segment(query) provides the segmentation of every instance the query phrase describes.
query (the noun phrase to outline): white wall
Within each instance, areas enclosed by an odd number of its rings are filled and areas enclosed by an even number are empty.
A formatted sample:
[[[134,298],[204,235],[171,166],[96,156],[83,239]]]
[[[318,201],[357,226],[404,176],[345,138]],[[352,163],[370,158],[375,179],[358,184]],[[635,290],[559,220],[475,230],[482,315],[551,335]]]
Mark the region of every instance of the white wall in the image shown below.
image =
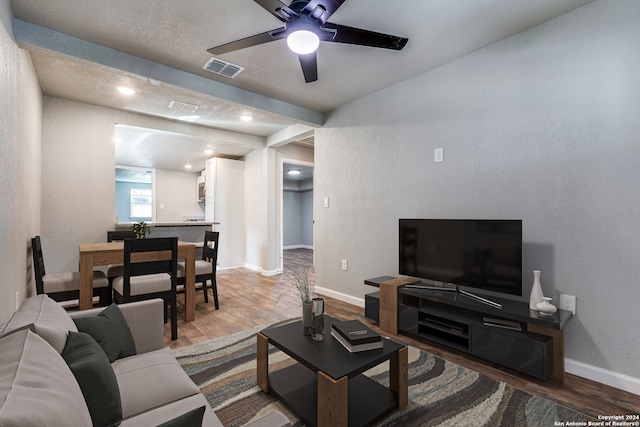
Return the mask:
[[[262,150],[255,150],[245,157],[245,209],[246,243],[245,266],[260,271],[267,276],[278,272],[282,262],[280,237],[282,232],[280,222],[282,190],[281,192],[282,176],[281,167],[284,159],[313,163],[314,153],[313,149],[294,145],[288,145],[278,148],[266,148]]]
[[[245,189],[244,193],[245,199],[245,266],[258,271],[262,270],[262,266],[266,266],[266,222],[264,218],[266,214],[266,190],[267,192],[265,163],[263,158],[266,153],[267,149],[262,150],[255,150],[245,156]]]
[[[113,145],[114,124],[123,124],[155,129],[214,140],[220,134],[216,130],[184,123],[119,111],[51,97],[45,97],[42,146],[43,153],[42,162],[42,233],[44,257],[48,272],[71,271],[78,269],[78,245],[82,243],[104,241],[106,237],[106,231],[113,228],[115,220],[114,170],[115,164],[115,149]],[[237,134],[239,142],[245,139],[247,144],[254,144],[255,137]],[[195,182],[192,189],[195,193]]]
[[[12,16],[8,0],[0,0],[0,121],[0,195],[0,240],[1,244],[0,271],[2,271],[2,281],[0,285],[0,325],[8,320],[15,310],[16,292],[18,303],[35,292],[32,276],[32,258],[30,248],[30,239],[40,231],[40,144],[42,109],[42,96],[31,60],[27,52],[18,48],[13,39]]]
[[[163,170],[164,169],[156,169],[156,198],[155,202],[156,210],[156,222],[160,223],[165,222],[182,222],[184,216],[200,216],[204,217],[204,203],[198,203],[197,198],[197,177],[201,174],[197,173]],[[161,203],[164,207],[162,210]]]
[[[315,136],[316,285],[360,299],[375,289],[363,285],[364,278],[398,274],[398,217],[466,218],[521,218],[524,222],[524,301],[528,298],[533,277],[530,270],[541,269],[544,294],[558,301],[560,292],[577,296],[577,316],[567,326],[565,355],[569,359],[631,377],[640,379],[640,346],[635,325],[640,324],[640,261],[640,168],[637,161],[640,157],[640,2],[633,0],[598,1],[533,29],[493,45],[433,71],[354,102],[335,111]],[[433,150],[444,147],[444,163],[433,163]],[[349,271],[340,271],[340,259],[349,259]],[[322,209],[322,197],[330,197],[330,208]]]

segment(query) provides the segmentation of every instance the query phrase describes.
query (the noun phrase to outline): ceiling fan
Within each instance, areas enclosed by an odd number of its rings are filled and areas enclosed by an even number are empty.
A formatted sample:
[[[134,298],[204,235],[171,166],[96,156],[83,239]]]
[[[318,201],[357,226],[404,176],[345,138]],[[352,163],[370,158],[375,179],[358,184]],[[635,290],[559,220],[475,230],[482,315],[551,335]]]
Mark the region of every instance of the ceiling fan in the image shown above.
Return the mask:
[[[321,41],[360,45],[387,49],[400,50],[406,45],[408,38],[400,37],[327,22],[331,15],[343,4],[345,0],[293,0],[288,6],[279,0],[253,0],[284,23],[284,27],[258,34],[212,48],[207,50],[210,54],[217,55],[286,38],[289,48],[298,55],[306,83],[318,80],[316,51]]]

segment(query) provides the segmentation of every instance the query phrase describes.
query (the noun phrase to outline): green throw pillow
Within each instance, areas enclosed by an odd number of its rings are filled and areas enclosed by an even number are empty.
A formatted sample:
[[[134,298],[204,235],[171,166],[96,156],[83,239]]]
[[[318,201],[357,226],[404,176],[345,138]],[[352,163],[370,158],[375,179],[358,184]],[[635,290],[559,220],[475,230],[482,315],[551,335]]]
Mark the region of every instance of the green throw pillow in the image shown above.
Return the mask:
[[[77,318],[74,321],[79,331],[91,335],[103,349],[110,362],[114,362],[115,360],[136,354],[135,344],[130,330],[126,321],[119,307],[114,303],[108,307],[96,316]]]
[[[90,335],[83,333],[70,331],[62,355],[78,382],[86,403],[94,426],[99,427],[118,426],[122,419],[122,409],[120,393],[115,373],[103,350]]]
[[[193,410],[173,419],[162,424],[156,427],[201,427],[204,414],[205,410],[204,406]]]

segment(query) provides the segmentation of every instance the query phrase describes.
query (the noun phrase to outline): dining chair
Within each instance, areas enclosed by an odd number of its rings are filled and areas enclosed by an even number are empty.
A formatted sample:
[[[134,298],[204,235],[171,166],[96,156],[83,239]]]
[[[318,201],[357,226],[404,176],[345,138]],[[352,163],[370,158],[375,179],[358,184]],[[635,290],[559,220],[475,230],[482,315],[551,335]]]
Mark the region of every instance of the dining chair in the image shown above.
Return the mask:
[[[120,241],[127,239],[133,239],[137,238],[136,234],[131,230],[116,230],[114,231],[107,231],[107,242]],[[123,264],[108,264],[106,275],[109,281],[110,291],[112,288],[112,284],[114,279],[119,276],[123,276]]]
[[[80,278],[80,272],[66,272],[46,274],[41,241],[41,236],[36,236],[31,239],[35,281],[37,294],[46,294],[55,301],[62,303],[74,300],[79,300]],[[93,296],[99,298],[98,305],[103,306],[107,306],[112,303],[108,279],[102,271],[93,271]],[[72,310],[78,307],[76,304],[63,304],[66,310]]]
[[[116,303],[123,303],[158,298],[162,298],[165,302],[165,322],[167,304],[170,305],[171,315],[171,340],[177,340],[177,320],[176,287],[178,242],[178,237],[165,237],[167,238],[124,239],[124,254],[123,275],[115,278],[113,282],[114,299]]]
[[[202,289],[204,293],[204,301],[208,304],[208,290],[207,281],[211,280],[211,288],[213,292],[215,310],[219,309],[219,302],[218,298],[216,274],[217,270],[217,261],[219,242],[219,232],[211,231],[205,231],[205,236],[201,260],[196,260],[195,264],[196,284],[196,289]],[[185,262],[178,262],[178,284],[177,293],[184,293],[185,279]]]

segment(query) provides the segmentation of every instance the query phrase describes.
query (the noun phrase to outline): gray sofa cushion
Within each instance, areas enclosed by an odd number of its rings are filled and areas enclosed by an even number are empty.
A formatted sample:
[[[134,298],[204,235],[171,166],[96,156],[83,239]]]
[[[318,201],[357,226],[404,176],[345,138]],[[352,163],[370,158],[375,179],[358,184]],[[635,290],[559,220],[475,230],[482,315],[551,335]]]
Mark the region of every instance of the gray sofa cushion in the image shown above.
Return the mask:
[[[157,427],[202,427],[202,423],[203,417],[206,407],[202,405],[202,407],[192,410],[173,419],[163,423]]]
[[[117,426],[122,419],[122,411],[120,395],[117,380],[109,360],[100,346],[90,335],[80,332],[69,332],[67,343],[62,353],[63,358],[70,368],[80,387],[91,416],[94,427],[106,427]]]
[[[112,363],[112,366],[117,378],[122,402],[123,418],[127,418],[195,394],[200,394],[200,390],[185,373],[168,348],[164,349],[119,359]],[[173,412],[173,416],[178,414]]]
[[[34,427],[46,426],[51,427],[92,426],[91,418],[79,386],[69,368],[59,354],[44,339],[27,329],[0,338],[0,402],[0,427]]]
[[[205,406],[205,411],[202,423],[202,427],[224,427],[218,418],[207,402],[206,398],[200,392],[199,394],[191,396],[155,409],[145,412],[135,417],[123,420],[121,427],[155,427],[175,417],[179,414],[183,414],[194,409]]]
[[[118,359],[136,354],[136,347],[129,327],[119,307],[114,303],[105,309],[96,316],[79,318],[73,320],[79,331],[89,334],[100,346],[111,363]]]
[[[68,331],[78,332],[75,324],[63,308],[56,302],[43,293],[24,300],[3,331],[3,336],[15,330],[29,326],[36,333],[43,338],[59,353],[61,353],[66,343]]]

